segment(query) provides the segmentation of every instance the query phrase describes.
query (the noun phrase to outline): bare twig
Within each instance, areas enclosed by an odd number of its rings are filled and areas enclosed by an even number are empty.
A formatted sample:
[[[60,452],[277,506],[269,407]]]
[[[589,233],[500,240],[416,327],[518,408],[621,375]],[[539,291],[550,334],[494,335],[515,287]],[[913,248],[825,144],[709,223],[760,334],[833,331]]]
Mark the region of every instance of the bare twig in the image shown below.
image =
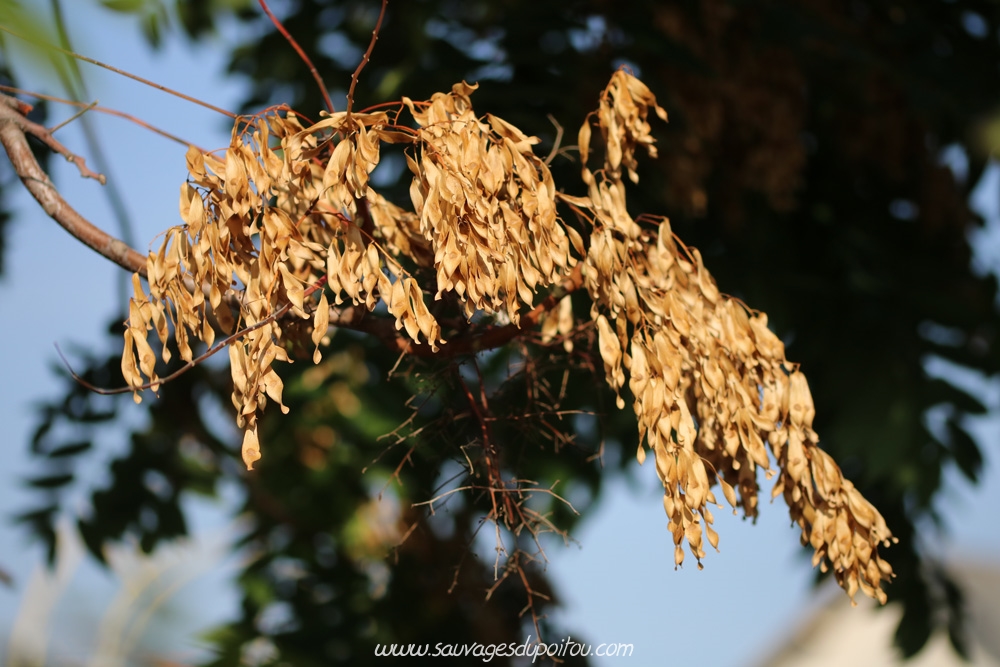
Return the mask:
[[[71,116],[65,120],[48,129],[49,134],[54,134],[55,132],[81,117],[87,112],[97,107],[98,102],[97,100],[84,106]]]
[[[561,143],[564,132],[564,128],[558,122],[552,114],[548,114],[547,117],[555,127],[557,132],[551,151],[544,161],[545,165],[549,165],[560,150]]]
[[[92,108],[93,111],[122,118],[127,120],[186,147],[193,144],[152,125],[130,114],[110,108],[99,106],[93,106],[77,101],[25,90],[10,86],[0,85],[0,91],[23,95],[27,95],[32,97],[83,108]],[[207,151],[195,145],[203,153]]]
[[[0,30],[31,43],[39,44],[45,48],[54,50],[63,54],[103,68],[190,102],[235,119],[236,114],[193,97],[184,94],[164,86],[91,58],[76,53],[49,43],[41,43],[31,39],[5,26],[0,25]]]
[[[381,500],[381,493],[387,489],[393,478],[399,483],[400,487],[405,486],[400,476],[403,466],[407,463],[414,465],[411,457],[416,448],[416,445],[412,445],[408,450],[401,460],[388,480],[379,495]]]
[[[521,610],[521,615],[530,610],[536,636],[541,637],[540,619],[535,608],[534,599],[536,596],[547,601],[552,601],[549,596],[533,590],[529,583],[524,567],[518,561],[516,569],[519,575],[528,600],[525,608]]]
[[[352,75],[351,82],[347,96],[347,114],[350,116],[354,101],[354,93],[360,73],[369,61],[375,45],[383,21],[387,6],[388,0],[382,0],[380,11],[369,45],[358,66]]]
[[[331,114],[334,110],[334,106],[330,97],[327,89],[317,69],[303,49],[286,29],[279,19],[273,14],[267,4],[266,0],[259,0],[259,4],[281,35],[286,39],[296,52],[300,58],[309,68],[310,72],[318,86],[328,110]]]
[[[525,567],[520,561],[521,557],[531,558],[522,551],[517,550],[509,559],[503,574],[487,592],[485,599],[489,600],[503,582],[513,573],[517,572],[527,597],[527,603],[518,615],[522,616],[530,610],[537,637],[542,636],[538,615],[534,605],[535,596],[545,600],[551,600],[549,596],[533,590],[527,578]]]
[[[451,489],[428,500],[414,503],[413,502],[412,507],[428,506],[432,514],[434,514],[434,504],[445,499],[453,494],[472,490],[478,488],[474,486],[462,486]]]
[[[109,389],[98,387],[88,382],[74,372],[58,345],[56,345],[57,352],[73,378],[84,387],[101,395],[114,395],[157,388],[162,385],[173,380],[227,347],[228,345],[249,333],[262,327],[282,317],[289,312],[293,304],[289,302],[265,318],[232,334],[214,345],[201,355],[193,359],[180,368],[168,375],[138,386],[132,386]],[[322,288],[327,279],[325,275],[314,285],[303,293],[305,297]],[[354,309],[346,309],[343,313]]]

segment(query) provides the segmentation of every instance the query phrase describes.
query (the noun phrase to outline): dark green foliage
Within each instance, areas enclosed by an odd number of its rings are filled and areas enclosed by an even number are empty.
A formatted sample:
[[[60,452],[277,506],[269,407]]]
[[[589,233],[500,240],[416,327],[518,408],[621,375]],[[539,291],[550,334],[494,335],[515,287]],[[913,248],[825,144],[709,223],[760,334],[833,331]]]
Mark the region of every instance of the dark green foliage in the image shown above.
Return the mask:
[[[11,215],[7,209],[8,205],[7,197],[14,189],[22,187],[13,169],[5,159],[0,164],[0,277],[4,275],[6,250],[6,237]],[[0,41],[0,85],[11,86],[17,85],[7,63],[7,55],[1,38]],[[47,117],[47,104],[43,101],[30,100],[34,104],[34,108],[29,117],[35,122],[44,124]],[[29,144],[44,169],[48,163],[48,156],[51,152],[39,142],[31,139]]]
[[[478,395],[479,377],[491,391],[491,410],[499,420],[491,435],[498,444],[504,476],[532,479],[565,495],[595,498],[600,486],[599,442],[591,431],[576,440],[552,435],[573,417],[547,414],[561,387],[565,404],[584,405],[595,398],[589,351],[580,352],[570,366],[538,356],[530,372],[511,374],[509,368],[518,362],[506,350],[473,360],[435,370],[420,360],[404,360],[390,376],[397,359],[372,342],[350,333],[339,333],[319,367],[304,359],[284,369],[286,416],[268,411],[260,429],[267,453],[252,474],[240,470],[237,434],[216,437],[210,424],[213,404],[228,402],[228,370],[202,365],[161,388],[159,397],[148,397],[149,425],[131,436],[131,445],[110,463],[110,480],[91,494],[91,510],[76,523],[89,552],[103,561],[103,547],[128,535],[137,537],[144,551],[187,531],[180,503],[182,491],[213,494],[222,478],[237,478],[245,490],[242,511],[254,519],[241,544],[258,555],[239,577],[243,593],[243,619],[213,634],[219,653],[215,665],[232,664],[244,644],[264,633],[294,665],[357,664],[371,659],[375,643],[439,641],[443,642],[522,643],[526,635],[557,634],[543,615],[558,600],[541,570],[531,561],[538,549],[526,532],[517,539],[505,534],[507,550],[524,549],[516,561],[525,571],[539,625],[521,612],[529,599],[519,575],[512,570],[487,601],[484,594],[494,585],[492,551],[475,546],[493,538],[482,519],[490,504],[483,469],[467,470],[465,460],[475,460],[480,427],[471,415],[464,388]],[[34,449],[53,462],[79,461],[88,453],[79,442],[62,444],[52,436],[66,420],[86,429],[87,416],[114,414],[108,404],[122,406],[131,399],[98,397],[74,383],[63,404],[45,406]],[[398,532],[388,543],[378,540],[379,526],[363,508],[382,493],[396,500],[402,515],[381,529]],[[562,503],[540,492],[529,503],[562,530],[571,530],[579,518]],[[38,536],[51,541],[61,494],[46,488],[52,506],[20,517]],[[101,362],[90,358],[85,380],[104,386],[122,382],[115,356]],[[409,506],[461,485],[478,489],[466,495],[454,495],[435,503],[435,514]],[[418,437],[379,439],[401,426],[400,435],[420,430]],[[393,549],[401,526],[410,531],[402,545]],[[531,400],[525,382],[535,385]],[[590,500],[575,505],[584,511]]]

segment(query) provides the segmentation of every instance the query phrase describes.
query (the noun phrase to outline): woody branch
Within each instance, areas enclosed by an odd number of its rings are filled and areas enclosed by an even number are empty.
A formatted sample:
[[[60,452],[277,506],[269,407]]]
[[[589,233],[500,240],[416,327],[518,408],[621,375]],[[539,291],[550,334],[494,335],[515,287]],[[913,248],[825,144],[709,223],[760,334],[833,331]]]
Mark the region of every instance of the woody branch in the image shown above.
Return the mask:
[[[32,135],[76,165],[83,177],[89,177],[104,183],[104,176],[93,172],[87,167],[84,158],[75,155],[53,137],[47,129],[27,119],[26,114],[31,108],[12,97],[0,94],[0,140],[19,178],[46,213],[69,233],[89,247],[121,267],[145,276],[147,271],[145,257],[121,241],[89,222],[64,200],[37,161],[27,141],[27,134]]]

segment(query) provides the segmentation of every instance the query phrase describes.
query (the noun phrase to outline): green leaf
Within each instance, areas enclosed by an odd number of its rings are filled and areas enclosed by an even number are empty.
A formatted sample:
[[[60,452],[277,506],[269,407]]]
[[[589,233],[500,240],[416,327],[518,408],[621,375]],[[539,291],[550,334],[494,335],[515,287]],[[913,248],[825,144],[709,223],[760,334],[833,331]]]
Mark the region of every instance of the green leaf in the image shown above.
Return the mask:
[[[948,616],[947,625],[948,634],[952,645],[956,651],[967,662],[970,658],[966,621],[965,601],[963,592],[956,582],[946,575],[944,575],[941,582],[945,595]]]
[[[48,452],[47,454],[49,458],[62,458],[74,456],[90,449],[93,444],[89,441],[81,441],[60,446]]]
[[[51,565],[55,562],[56,535],[54,527],[55,516],[59,509],[57,505],[50,505],[45,507],[20,514],[14,517],[15,523],[29,524],[30,528],[46,547],[47,562]]]
[[[110,10],[122,13],[127,13],[131,14],[138,13],[144,10],[145,0],[101,0],[101,4],[106,8]]]
[[[961,388],[938,378],[927,380],[925,389],[929,404],[950,403],[963,412],[974,414],[984,414],[987,410],[986,406],[976,397],[971,395]]]
[[[904,612],[894,636],[894,643],[902,652],[904,658],[911,658],[924,647],[932,632],[931,614],[926,599],[908,600],[904,608]]]
[[[143,17],[141,24],[143,33],[148,42],[155,48],[160,47],[162,42],[162,33],[160,17],[157,13],[149,13]]]
[[[983,463],[982,453],[975,441],[963,427],[952,418],[948,423],[949,433],[949,448],[957,466],[970,481],[977,482]]]
[[[28,523],[51,522],[52,516],[58,509],[58,505],[50,505],[39,509],[33,510],[16,515],[13,520],[17,523]]]
[[[100,529],[99,524],[92,524],[80,519],[77,522],[78,531],[84,543],[88,550],[101,564],[106,565],[107,563],[103,553],[103,548],[106,536]]]
[[[27,485],[35,488],[48,489],[54,489],[65,485],[73,481],[74,477],[73,474],[60,474],[25,480]]]

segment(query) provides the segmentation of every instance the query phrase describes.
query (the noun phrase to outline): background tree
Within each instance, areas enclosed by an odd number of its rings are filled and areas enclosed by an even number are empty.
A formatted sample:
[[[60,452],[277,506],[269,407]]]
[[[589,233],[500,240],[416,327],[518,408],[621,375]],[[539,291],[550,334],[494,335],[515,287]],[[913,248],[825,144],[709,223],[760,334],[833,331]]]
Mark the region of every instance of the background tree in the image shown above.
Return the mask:
[[[960,642],[959,594],[920,558],[914,527],[931,514],[944,466],[953,463],[974,480],[982,457],[962,426],[963,414],[983,410],[977,401],[950,385],[926,378],[922,360],[932,353],[990,374],[996,369],[994,283],[971,272],[965,231],[976,222],[964,203],[985,162],[970,130],[996,104],[983,84],[996,75],[995,10],[961,2],[893,7],[860,2],[836,11],[818,3],[638,5],[623,14],[597,3],[563,7],[510,3],[410,3],[390,8],[375,57],[355,93],[360,105],[400,96],[424,97],[464,77],[485,82],[474,103],[551,142],[552,127],[540,121],[547,111],[571,128],[618,63],[631,64],[671,112],[671,124],[660,135],[661,160],[641,164],[644,186],[632,198],[634,210],[669,213],[678,236],[702,250],[722,289],[764,310],[810,376],[824,446],[883,514],[902,544],[888,552],[899,576],[888,592],[907,609],[897,638],[908,653],[917,650],[940,618]],[[366,340],[347,338],[350,353],[324,377],[285,376],[286,400],[297,426],[261,422],[269,453],[251,487],[248,504],[259,520],[251,539],[275,545],[245,573],[246,620],[219,641],[232,651],[255,632],[251,619],[277,598],[290,602],[294,619],[274,636],[287,657],[325,645],[331,615],[359,628],[373,626],[399,642],[422,631],[399,602],[418,589],[425,600],[441,598],[442,616],[422,616],[437,637],[449,614],[457,636],[488,637],[459,611],[493,583],[488,562],[462,568],[469,597],[443,595],[451,570],[435,581],[408,581],[414,563],[459,563],[477,523],[471,507],[456,508],[452,526],[416,529],[401,549],[382,599],[368,594],[374,568],[356,517],[371,493],[360,472],[384,446],[370,441],[410,416],[398,407],[420,390],[397,380],[398,402],[384,400],[386,387],[377,383],[396,361]],[[185,529],[176,500],[185,489],[210,489],[220,475],[233,474],[231,437],[220,437],[201,415],[210,395],[227,396],[225,378],[201,366],[163,390],[150,432],[134,435],[133,451],[113,467],[114,484],[94,494],[94,515],[80,526],[96,554],[103,542],[137,531],[147,546]],[[304,1],[282,21],[310,53],[320,53],[324,34],[355,45],[316,58],[328,81],[348,82],[374,23],[378,7],[358,2],[327,7]],[[247,109],[283,100],[298,109],[320,109],[323,103],[300,62],[277,34],[267,31],[261,41],[234,52],[233,69],[250,75],[255,89]],[[593,434],[582,428],[574,444],[556,455],[523,457],[523,478],[572,480],[596,493],[602,479],[591,455],[601,446]],[[630,443],[635,424],[601,397],[583,396],[584,382],[569,382],[569,399],[603,416],[603,429]],[[404,486],[429,497],[441,480],[442,452],[476,436],[454,428]],[[48,420],[110,418],[107,401],[77,388],[47,412]],[[512,586],[490,629],[520,639],[515,620],[525,592]],[[941,162],[941,151],[951,145],[965,148],[970,170],[962,183]],[[48,441],[43,427],[35,445],[65,466],[85,453]],[[920,419],[929,407],[951,405],[947,433],[929,433]],[[103,386],[115,384],[114,362],[95,362],[87,377]],[[515,410],[523,387],[490,399],[491,408]],[[169,481],[168,492],[157,495],[141,482],[154,469]],[[24,517],[45,533],[58,503]],[[578,166],[557,160],[551,165],[557,182],[569,182]],[[342,645],[325,647],[330,656],[371,653]],[[186,23],[193,34],[210,26],[210,14]],[[305,577],[287,577],[288,557],[304,567]],[[340,400],[338,417],[309,409]],[[180,3],[185,18],[203,5]],[[558,525],[570,529],[575,518],[567,512]],[[178,441],[201,443],[185,454]],[[380,459],[390,473],[398,459]],[[547,590],[539,574],[531,589]],[[933,613],[945,601],[948,615]]]

